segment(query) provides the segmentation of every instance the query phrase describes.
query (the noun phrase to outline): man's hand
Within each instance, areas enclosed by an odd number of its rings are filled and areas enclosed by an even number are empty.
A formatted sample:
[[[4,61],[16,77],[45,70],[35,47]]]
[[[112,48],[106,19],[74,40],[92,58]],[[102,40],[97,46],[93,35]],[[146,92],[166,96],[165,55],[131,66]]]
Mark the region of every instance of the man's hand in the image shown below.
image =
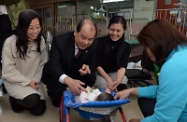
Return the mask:
[[[39,89],[39,83],[35,81],[32,80],[29,84],[29,86],[37,90]]]
[[[73,93],[75,95],[80,95],[81,91],[83,91],[87,92],[85,88],[82,86],[86,84],[84,83],[79,80],[73,79],[70,77],[66,77],[64,80],[64,82],[69,88]]]
[[[82,75],[86,75],[91,73],[91,71],[88,65],[84,64],[83,64],[81,69],[79,71],[81,76]]]

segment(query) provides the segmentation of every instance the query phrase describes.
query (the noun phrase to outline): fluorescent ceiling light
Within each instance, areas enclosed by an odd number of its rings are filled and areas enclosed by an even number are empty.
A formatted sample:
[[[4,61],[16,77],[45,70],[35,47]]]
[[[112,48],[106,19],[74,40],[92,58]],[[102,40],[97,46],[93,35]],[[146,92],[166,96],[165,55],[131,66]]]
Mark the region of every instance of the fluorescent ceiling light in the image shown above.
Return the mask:
[[[103,0],[103,4],[104,3],[116,2],[125,1],[123,0]]]

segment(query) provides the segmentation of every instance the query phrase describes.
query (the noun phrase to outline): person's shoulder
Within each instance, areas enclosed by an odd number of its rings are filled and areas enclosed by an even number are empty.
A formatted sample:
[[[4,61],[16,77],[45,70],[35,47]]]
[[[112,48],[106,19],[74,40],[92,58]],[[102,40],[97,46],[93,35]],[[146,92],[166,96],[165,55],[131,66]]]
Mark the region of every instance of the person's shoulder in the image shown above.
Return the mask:
[[[100,44],[104,42],[102,41],[104,38],[104,36],[100,37],[97,37],[95,38],[93,43],[92,46],[93,47],[95,47],[99,45],[102,45]]]
[[[16,43],[17,38],[16,35],[12,35],[8,37],[5,41],[3,47],[7,48],[7,49],[11,50],[11,53],[16,53],[17,52]]]
[[[96,39],[100,41],[101,40],[106,40],[107,36],[106,34],[105,36],[96,37],[98,38]]]
[[[17,39],[16,35],[13,35],[9,36],[7,39],[6,37],[5,44],[15,44]]]
[[[181,53],[177,53],[172,56],[171,58],[166,60],[166,61],[162,66],[162,70],[163,72],[167,72],[171,71],[174,72],[178,72],[182,70],[186,71],[187,69],[187,65],[185,65],[186,63],[187,53],[186,51],[186,54],[182,55],[184,54],[181,55]]]
[[[126,49],[131,49],[131,45],[124,40],[125,41],[122,41],[123,44]]]
[[[68,38],[72,37],[74,32],[69,32],[65,33],[58,35],[53,38],[58,39],[63,39],[61,38],[65,39],[63,38]]]
[[[46,48],[46,42],[43,36],[41,36],[41,47],[40,45],[42,51],[43,50]]]
[[[95,39],[97,43],[97,45],[105,45],[103,44],[107,43],[107,39],[108,41],[107,36],[101,36],[99,37],[98,37]]]
[[[172,64],[177,64],[177,65],[181,64],[182,65],[186,64],[187,54],[187,50],[184,50],[177,52],[170,58],[168,62]],[[186,65],[186,67],[187,67],[187,66]]]
[[[67,42],[71,42],[68,40],[73,40],[74,36],[73,32],[68,32],[66,33],[65,33],[58,35],[53,38],[53,42],[59,44],[66,43]]]
[[[124,40],[123,43],[128,46],[129,46],[131,45]]]

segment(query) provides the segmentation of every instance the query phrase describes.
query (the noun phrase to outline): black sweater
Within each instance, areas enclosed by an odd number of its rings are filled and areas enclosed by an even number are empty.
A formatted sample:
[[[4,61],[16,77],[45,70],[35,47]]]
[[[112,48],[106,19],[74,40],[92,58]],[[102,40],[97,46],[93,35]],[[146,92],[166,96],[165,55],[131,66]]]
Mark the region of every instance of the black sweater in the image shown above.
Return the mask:
[[[99,37],[98,40],[97,58],[97,67],[99,66],[103,68],[107,73],[115,72],[119,69],[123,67],[126,68],[128,63],[128,60],[130,55],[131,49],[129,44],[124,41],[124,36],[120,39],[117,41],[112,41],[108,34],[107,36]]]

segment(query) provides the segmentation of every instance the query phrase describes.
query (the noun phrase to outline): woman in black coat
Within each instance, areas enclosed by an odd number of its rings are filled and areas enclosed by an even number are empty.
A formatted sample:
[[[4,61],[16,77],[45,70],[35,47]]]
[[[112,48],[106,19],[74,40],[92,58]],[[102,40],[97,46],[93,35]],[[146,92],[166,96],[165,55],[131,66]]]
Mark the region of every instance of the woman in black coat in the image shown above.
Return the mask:
[[[121,90],[126,88],[126,84],[128,80],[126,76],[125,75],[126,69],[128,62],[129,57],[131,50],[130,46],[129,44],[125,42],[124,35],[126,28],[126,20],[121,16],[114,16],[110,21],[108,27],[109,32],[107,36],[105,36],[98,38],[97,60],[97,71],[98,73],[96,79],[95,87],[101,89],[110,88],[108,89],[115,90]]]

